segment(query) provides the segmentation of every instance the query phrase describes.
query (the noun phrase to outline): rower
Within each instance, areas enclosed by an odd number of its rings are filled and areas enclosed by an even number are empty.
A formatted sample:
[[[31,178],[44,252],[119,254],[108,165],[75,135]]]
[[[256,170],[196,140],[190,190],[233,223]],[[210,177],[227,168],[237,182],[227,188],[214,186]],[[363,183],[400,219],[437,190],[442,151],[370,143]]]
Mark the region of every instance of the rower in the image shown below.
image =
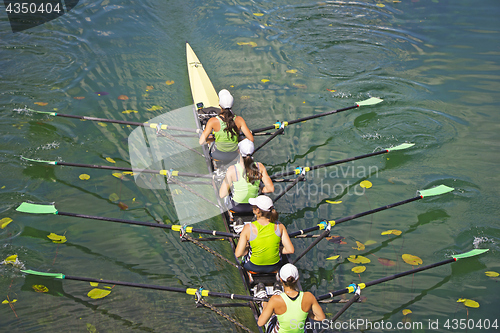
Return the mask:
[[[224,89],[218,93],[219,101],[219,105],[221,109],[220,113],[218,116],[210,118],[207,123],[203,132],[200,137],[199,142],[200,145],[215,141],[215,148],[212,152],[211,155],[214,160],[220,161],[226,164],[234,160],[238,157],[238,139],[241,130],[246,138],[253,142],[254,138],[244,119],[240,116],[234,115],[231,109],[234,101],[233,97],[228,90]],[[214,135],[209,137],[212,133]]]
[[[257,197],[259,193],[270,193],[274,192],[274,185],[263,164],[259,162],[254,162],[252,155],[254,151],[254,143],[247,139],[243,139],[238,145],[240,154],[240,158],[239,162],[229,167],[227,170],[225,178],[221,185],[219,192],[220,199],[229,195],[228,200],[228,208],[233,213],[244,215],[248,215],[253,213],[252,205],[249,203],[249,199]],[[263,185],[262,189],[259,188]]]
[[[254,214],[256,218],[254,222],[246,224],[241,232],[234,256],[239,257],[245,255],[243,266],[249,273],[273,273],[278,271],[283,265],[282,259],[280,253],[280,244],[282,243],[283,247],[282,254],[290,254],[294,253],[294,247],[289,237],[285,226],[278,221],[278,214],[273,206],[272,200],[263,194],[255,198],[250,198],[249,202],[252,206]]]
[[[297,287],[299,276],[297,268],[292,264],[288,263],[281,268],[279,274],[280,280],[285,290],[281,294],[272,296],[258,319],[258,325],[263,326],[271,319],[266,332],[279,333],[289,332],[292,333],[304,332],[305,322],[308,316],[312,319],[317,321],[321,321],[325,319],[325,315],[323,311],[315,297],[312,293],[299,291]],[[273,312],[275,315],[272,319]]]

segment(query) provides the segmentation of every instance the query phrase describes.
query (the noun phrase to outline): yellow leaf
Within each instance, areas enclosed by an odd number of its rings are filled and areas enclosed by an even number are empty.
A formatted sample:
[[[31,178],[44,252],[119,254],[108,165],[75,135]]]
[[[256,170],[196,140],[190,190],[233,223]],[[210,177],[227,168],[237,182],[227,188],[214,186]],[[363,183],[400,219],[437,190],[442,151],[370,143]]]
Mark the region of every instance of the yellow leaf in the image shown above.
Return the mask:
[[[116,163],[116,161],[109,157],[107,157],[106,160],[111,163]]]
[[[332,256],[325,259],[327,260],[334,260],[340,257],[340,255],[336,255],[334,256]]]
[[[122,113],[127,114],[134,113],[138,113],[138,111],[134,110],[125,110],[127,111],[122,111]]]
[[[456,301],[462,303],[463,303],[468,299],[461,298]]]
[[[1,187],[1,189],[5,189],[7,187],[5,185]]]
[[[465,306],[474,308],[478,308],[480,306],[479,303],[473,300],[462,298],[458,300],[457,301],[457,302],[464,303]]]
[[[106,286],[103,287],[107,289],[112,289],[112,287]]]
[[[93,288],[87,295],[88,297],[94,299],[99,299],[105,297],[110,294],[111,291],[97,288]]]
[[[403,315],[405,316],[411,313],[412,313],[412,311],[408,309],[403,309],[405,310],[402,310]]]
[[[4,260],[5,265],[6,264],[14,264],[16,261],[18,256],[16,255],[12,255],[8,257]]]
[[[297,70],[295,69],[291,69],[293,70],[287,70],[286,73],[293,73],[291,74],[297,73]]]
[[[293,86],[301,89],[307,89],[307,85],[303,84],[295,83],[293,83]]]
[[[107,124],[102,122],[100,122],[96,123],[100,126],[105,127],[107,126]]]
[[[486,276],[491,277],[498,277],[500,274],[496,272],[492,271],[489,271],[485,272]]]
[[[261,82],[266,83],[270,81],[269,79],[261,79]]]
[[[0,220],[0,228],[3,229],[14,220],[10,219],[12,218],[6,217],[1,219]]]
[[[241,46],[246,45],[248,45],[252,47],[256,47],[257,45],[257,43],[253,42],[238,42],[237,44]]]
[[[366,267],[364,266],[357,266],[353,268],[352,267],[352,271],[355,273],[359,274],[365,271],[366,269]]]
[[[263,13],[253,13],[254,16],[256,16],[260,17],[264,15]]]
[[[385,5],[383,4],[376,4],[377,6],[383,8],[381,7],[385,7]]]
[[[365,246],[369,246],[377,243],[377,242],[373,240],[369,240],[364,243]]]
[[[123,174],[126,175],[135,175],[135,173],[133,172],[128,171],[124,171]]]
[[[367,189],[372,187],[372,183],[370,181],[366,180],[365,180],[360,183],[360,187],[364,188],[368,188]]]
[[[42,285],[33,285],[32,287],[36,292],[45,293],[49,291],[49,290],[46,286]]]
[[[151,106],[153,107],[146,109],[149,111],[153,111],[162,110],[163,108],[163,107],[156,105]]]
[[[343,202],[341,201],[336,201],[326,200],[327,203],[334,204],[339,204]]]
[[[365,249],[365,245],[362,243],[358,241],[356,241],[357,247],[353,247],[353,249],[355,249],[360,250],[360,251]]]
[[[90,285],[93,287],[97,287],[99,284],[100,283],[94,282],[90,282]]]
[[[390,230],[388,230],[381,233],[381,235],[388,235],[392,234],[397,235],[401,235],[402,231],[394,229]]]
[[[17,299],[14,299],[11,301],[6,300],[2,301],[2,304],[9,304],[17,302]]]
[[[147,92],[148,90],[152,90],[155,88],[151,85],[149,85],[147,86],[146,87]]]
[[[79,179],[83,180],[87,180],[91,178],[90,177],[88,174],[81,174],[79,177]]]
[[[168,80],[165,82],[167,85],[171,85],[175,83],[174,80]]]
[[[117,178],[122,179],[123,178],[123,174],[121,173],[113,173],[112,175]]]
[[[44,102],[35,102],[34,104],[42,106],[45,106],[49,104],[45,102]]]
[[[347,258],[350,262],[358,264],[366,264],[371,262],[371,260],[363,256],[359,255],[352,255]]]
[[[422,259],[417,256],[412,255],[408,254],[403,254],[402,257],[403,260],[407,263],[411,265],[418,265],[423,263]]]
[[[65,243],[67,240],[65,236],[58,235],[54,233],[50,233],[47,237],[50,239],[55,243]]]

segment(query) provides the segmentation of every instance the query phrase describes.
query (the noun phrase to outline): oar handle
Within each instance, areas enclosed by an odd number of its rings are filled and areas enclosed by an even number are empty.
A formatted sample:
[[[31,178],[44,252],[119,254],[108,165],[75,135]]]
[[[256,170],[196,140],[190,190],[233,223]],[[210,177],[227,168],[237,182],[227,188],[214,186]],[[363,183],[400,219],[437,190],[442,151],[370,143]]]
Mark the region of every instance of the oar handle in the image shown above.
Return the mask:
[[[252,154],[252,155],[259,150],[265,145],[273,139],[278,135],[282,134],[284,132],[284,128],[280,128],[269,137],[266,141],[256,148],[255,148],[253,153]]]
[[[275,202],[285,195],[285,194],[299,182],[303,180],[305,178],[305,174],[302,174],[294,180],[284,191],[275,198],[274,198],[273,202]]]
[[[321,237],[316,238],[316,240],[308,246],[309,247],[298,256],[294,259],[295,260],[291,263],[295,265],[298,260],[299,260],[306,254],[314,247],[325,237],[330,234],[330,229],[329,227],[319,236]]]
[[[103,118],[94,117],[86,116],[82,116],[66,114],[56,113],[57,116],[70,118],[87,120],[94,121],[105,122],[122,124],[129,125],[140,126],[144,126],[144,123],[138,122],[127,121],[119,120],[115,120]]]

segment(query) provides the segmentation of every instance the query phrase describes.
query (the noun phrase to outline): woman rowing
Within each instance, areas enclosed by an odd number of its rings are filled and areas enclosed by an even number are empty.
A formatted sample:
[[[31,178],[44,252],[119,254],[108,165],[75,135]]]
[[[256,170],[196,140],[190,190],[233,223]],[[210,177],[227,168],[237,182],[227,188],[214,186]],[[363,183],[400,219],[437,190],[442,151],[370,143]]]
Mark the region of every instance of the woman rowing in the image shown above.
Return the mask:
[[[215,140],[215,148],[211,155],[213,159],[228,163],[237,158],[238,154],[238,139],[241,130],[246,138],[253,142],[253,136],[246,124],[245,120],[240,116],[234,115],[231,109],[232,108],[234,99],[228,90],[223,89],[218,94],[221,111],[219,115],[209,119],[204,130],[199,139],[199,144],[201,145]],[[208,137],[213,131],[213,137]]]
[[[325,315],[317,300],[312,293],[299,291],[297,287],[299,276],[297,268],[293,265],[288,263],[281,268],[279,274],[280,280],[285,290],[281,294],[272,296],[258,319],[258,326],[264,326],[274,313],[277,315],[272,318],[266,331],[271,333],[293,333],[304,332],[305,322],[308,316],[312,319],[317,321],[321,321],[325,319]]]
[[[231,194],[229,198],[228,208],[235,213],[251,214],[253,211],[252,205],[249,203],[249,199],[254,198],[258,196],[261,183],[263,183],[263,187],[261,193],[270,193],[274,192],[274,185],[263,164],[259,162],[254,162],[252,155],[254,151],[254,145],[252,141],[245,139],[238,144],[240,154],[240,158],[239,162],[228,168],[225,178],[221,185],[218,195],[222,198],[227,197],[231,188]]]
[[[235,252],[236,257],[240,257],[244,255],[248,254],[244,259],[243,267],[249,272],[262,273],[270,273],[278,271],[283,265],[282,259],[280,253],[280,243],[283,247],[282,254],[290,254],[294,253],[294,248],[286,229],[278,220],[278,214],[274,208],[272,200],[268,196],[261,195],[257,197],[249,199],[249,203],[253,206],[253,212],[257,218],[254,222],[246,224],[241,232]]]

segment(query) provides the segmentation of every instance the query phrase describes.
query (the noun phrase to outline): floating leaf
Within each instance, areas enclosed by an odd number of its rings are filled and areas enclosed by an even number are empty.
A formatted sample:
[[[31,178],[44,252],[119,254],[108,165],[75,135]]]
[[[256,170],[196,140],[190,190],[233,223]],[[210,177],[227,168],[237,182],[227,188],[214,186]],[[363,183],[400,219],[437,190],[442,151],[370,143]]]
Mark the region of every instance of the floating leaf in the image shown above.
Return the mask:
[[[355,273],[359,274],[365,271],[366,269],[366,267],[364,266],[357,266],[353,268],[352,267],[352,271]]]
[[[365,249],[365,245],[362,243],[358,241],[356,241],[357,247],[353,247],[353,249],[356,249],[360,251]]]
[[[102,127],[107,127],[107,124],[102,122],[98,122],[97,124]]]
[[[87,180],[91,178],[90,177],[88,174],[81,174],[79,177],[79,179],[83,180]]]
[[[11,304],[17,302],[17,299],[13,299],[12,301],[6,300],[2,301],[2,304]]]
[[[383,265],[389,267],[395,266],[396,264],[396,262],[388,259],[382,258],[378,258],[378,262]]]
[[[124,171],[123,174],[126,175],[133,175],[131,176],[135,175],[135,173],[130,171]]]
[[[153,111],[162,110],[163,108],[163,107],[156,105],[151,106],[153,107],[146,109],[149,111]]]
[[[342,240],[345,239],[344,237],[340,236],[329,236],[331,237],[326,237],[326,238],[329,242],[341,244],[343,243]]]
[[[100,283],[94,282],[90,282],[90,285],[93,287],[97,287],[99,284]]]
[[[350,262],[358,264],[366,264],[371,262],[371,260],[363,256],[359,255],[352,255],[347,258]]]
[[[100,92],[95,92],[98,96],[102,96],[109,95],[109,93],[107,92],[102,91]]]
[[[339,258],[341,256],[339,255],[336,255],[326,258],[326,260],[334,260]]]
[[[360,183],[360,187],[364,188],[368,188],[367,189],[372,187],[372,183],[370,181],[366,180],[365,180]]]
[[[128,209],[128,205],[124,204],[123,202],[119,202],[119,203],[118,205],[121,210],[126,210]]]
[[[332,89],[326,89],[327,91],[332,92],[336,92],[336,90]]]
[[[155,88],[151,85],[147,85],[149,86],[146,86],[146,90],[149,91],[149,90],[153,90]]]
[[[270,81],[269,79],[261,79],[261,82],[266,83]]]
[[[378,3],[380,4],[377,4],[375,5],[382,8],[385,7],[385,4],[384,4]]]
[[[327,203],[334,204],[339,204],[343,202],[341,201],[336,201],[326,200]]]
[[[491,277],[498,277],[500,274],[496,272],[492,271],[489,271],[485,272],[486,276]]]
[[[405,310],[402,310],[403,315],[405,316],[411,313],[412,313],[412,311],[408,309],[403,309]]]
[[[107,157],[106,160],[111,163],[116,163],[116,161],[109,157]]]
[[[293,86],[298,88],[301,89],[307,89],[307,85],[303,84],[295,83],[293,83]]]
[[[248,45],[252,47],[256,47],[257,45],[257,43],[253,42],[238,42],[237,44],[241,46],[246,45]]]
[[[402,231],[394,229],[390,230],[388,230],[381,233],[381,235],[388,235],[392,234],[395,235],[401,235]]]
[[[369,240],[364,243],[365,246],[369,246],[377,243],[377,242],[373,240]]]
[[[44,102],[35,102],[34,104],[42,106],[45,106],[49,104],[45,102]]]
[[[55,243],[65,243],[67,240],[65,236],[58,235],[54,233],[50,233],[47,237],[50,239]]]
[[[138,113],[138,111],[134,110],[125,110],[127,111],[122,111],[122,113],[127,114],[134,113]]]
[[[35,290],[34,291],[41,293],[45,293],[49,291],[49,290],[46,286],[42,285],[34,285],[31,287]]]
[[[165,83],[168,85],[173,85],[175,83],[174,80],[167,80]]]
[[[122,173],[113,173],[112,175],[117,178],[122,179],[124,178],[122,177],[124,177]]]
[[[464,303],[465,306],[467,307],[478,308],[480,306],[479,303],[473,300],[461,298],[462,299],[457,300],[457,302]]]
[[[403,254],[402,257],[403,260],[407,263],[411,265],[418,265],[423,263],[422,259],[417,256],[412,255],[408,254]]]
[[[115,202],[113,201],[118,201],[120,199],[118,195],[116,193],[112,193],[112,195],[111,193],[109,197],[108,197],[110,201]]]
[[[14,220],[10,219],[12,218],[6,217],[1,219],[0,220],[0,228],[3,229]]]
[[[94,299],[99,299],[105,297],[109,295],[111,291],[97,288],[93,288],[87,295],[88,297]]]
[[[298,72],[297,71],[296,69],[291,69],[293,70],[287,70],[286,73],[290,73],[294,74]]]
[[[72,97],[76,100],[82,100],[86,97],[82,96],[81,96]]]
[[[121,95],[116,99],[123,100],[128,100],[129,98],[129,97],[125,95]]]
[[[242,100],[246,100],[251,99],[251,96],[241,96],[240,99]]]
[[[86,326],[88,332],[91,333],[96,333],[97,331],[97,330],[94,325],[93,325],[89,323],[87,323]]]
[[[8,257],[1,263],[4,264],[12,264],[14,265],[16,263],[17,259],[18,256],[16,255],[12,255]]]
[[[264,15],[263,13],[253,13],[254,16],[256,16],[260,17]]]

